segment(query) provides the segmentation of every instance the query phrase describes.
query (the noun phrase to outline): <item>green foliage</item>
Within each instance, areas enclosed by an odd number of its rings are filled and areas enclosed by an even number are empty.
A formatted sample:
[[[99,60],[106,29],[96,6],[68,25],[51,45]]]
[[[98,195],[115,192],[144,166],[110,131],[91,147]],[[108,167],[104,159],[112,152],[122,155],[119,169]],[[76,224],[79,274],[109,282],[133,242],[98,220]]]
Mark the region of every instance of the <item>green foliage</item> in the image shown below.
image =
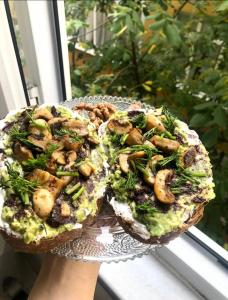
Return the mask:
[[[179,117],[185,121],[190,122],[190,126],[198,132],[209,152],[214,169],[214,174],[216,186],[216,200],[207,206],[205,216],[198,226],[222,245],[227,245],[228,228],[228,197],[227,190],[228,140],[228,34],[227,18],[228,14],[227,1],[213,1],[210,14],[207,9],[208,1],[187,1],[183,0],[175,1],[175,8],[172,0],[156,0],[152,1],[144,0],[120,0],[117,5],[113,0],[81,1],[72,1],[66,0],[66,11],[67,21],[80,20],[83,27],[89,11],[95,7],[106,14],[107,18],[103,25],[111,35],[100,47],[87,42],[87,48],[93,49],[95,55],[88,60],[84,65],[76,68],[72,65],[72,81],[74,96],[101,94],[108,94],[136,98],[156,106],[165,105]],[[192,13],[184,12],[185,6],[190,3],[192,8]],[[69,40],[74,43],[78,38]],[[79,23],[75,22],[75,31]]]

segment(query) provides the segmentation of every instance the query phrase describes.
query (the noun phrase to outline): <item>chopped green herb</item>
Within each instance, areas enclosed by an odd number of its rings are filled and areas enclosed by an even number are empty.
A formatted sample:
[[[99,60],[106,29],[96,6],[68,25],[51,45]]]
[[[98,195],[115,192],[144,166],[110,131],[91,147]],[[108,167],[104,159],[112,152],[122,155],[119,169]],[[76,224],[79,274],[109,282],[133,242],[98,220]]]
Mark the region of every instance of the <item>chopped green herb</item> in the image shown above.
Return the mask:
[[[125,149],[119,151],[119,153],[123,153],[143,151],[145,152],[147,160],[151,159],[151,157],[155,154],[159,153],[159,150],[155,148],[152,148],[146,145],[133,145],[133,146],[125,148]]]
[[[58,176],[68,176],[77,177],[79,175],[77,171],[57,171],[56,174]]]
[[[4,177],[0,178],[0,187],[6,189],[12,189],[16,195],[17,194],[20,197],[25,205],[29,205],[29,194],[31,194],[38,186],[38,182],[30,181],[22,177],[18,171],[14,170],[12,165],[11,165],[7,162],[5,162],[6,168],[7,166],[7,171],[9,176],[9,180],[5,180]]]
[[[135,208],[137,213],[142,214],[152,214],[156,212],[157,211],[156,208],[152,207],[150,202],[146,201],[148,202],[145,202],[141,204],[136,204],[136,207]]]
[[[72,187],[68,187],[65,192],[67,193],[65,194],[69,194],[68,195],[74,192],[81,186],[80,182],[77,183],[73,186]]]
[[[163,167],[170,163],[171,162],[177,159],[178,155],[176,151],[175,153],[174,153],[171,155],[167,157],[166,157],[158,162],[161,167]]]
[[[136,116],[132,118],[131,117],[131,121],[136,128],[144,129],[145,128],[147,123],[147,119],[144,113],[141,113]]]
[[[111,142],[115,145],[118,146],[124,145],[125,142],[128,136],[128,134],[121,134],[123,135],[117,134],[111,134],[110,137]]]
[[[174,133],[175,125],[174,123],[176,119],[168,110],[166,107],[163,107],[162,112],[165,116],[165,120],[164,118],[163,123],[165,127],[167,130],[168,131],[172,134]]]
[[[115,185],[115,189],[122,190],[129,190],[134,189],[137,182],[137,174],[133,173],[134,172],[130,172],[127,174],[127,178],[123,178],[119,179],[117,184]]]
[[[176,140],[176,137],[170,133],[170,132],[166,130],[167,131],[162,132],[155,128],[153,128],[143,134],[144,139],[147,139],[148,140],[155,135],[158,135],[162,137],[168,138],[174,140]]]
[[[77,193],[73,195],[72,200],[74,200],[74,201],[80,197],[83,192],[84,192],[85,188],[83,185],[77,192]]]
[[[78,142],[82,141],[82,138],[79,136],[78,135],[75,131],[68,129],[61,128],[61,129],[55,131],[55,135],[60,136],[69,135],[71,138],[72,142]]]
[[[22,162],[22,164],[26,170],[32,170],[36,168],[43,169],[45,169],[48,160],[51,156],[53,152],[57,149],[58,149],[58,145],[54,144],[50,144],[50,145],[47,149],[45,153],[40,154],[35,158],[28,159],[27,161]]]

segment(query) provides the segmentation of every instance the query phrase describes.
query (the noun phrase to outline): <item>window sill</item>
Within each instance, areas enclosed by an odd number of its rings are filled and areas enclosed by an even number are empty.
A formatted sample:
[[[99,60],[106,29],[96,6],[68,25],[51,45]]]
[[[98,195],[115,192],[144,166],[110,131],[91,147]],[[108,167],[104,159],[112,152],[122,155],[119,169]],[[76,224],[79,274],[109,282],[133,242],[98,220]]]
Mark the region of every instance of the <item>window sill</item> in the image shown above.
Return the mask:
[[[228,298],[227,282],[228,272],[223,265],[219,263],[215,257],[185,234],[159,249],[152,254],[130,262],[107,265],[107,264],[102,265],[100,273],[101,278],[120,299],[142,300],[150,299],[153,294],[157,300],[162,299],[178,300],[179,299],[191,300],[198,299],[224,300]],[[201,238],[201,240],[210,245],[212,249],[227,259],[227,252],[215,243],[195,227],[191,227],[190,232]]]

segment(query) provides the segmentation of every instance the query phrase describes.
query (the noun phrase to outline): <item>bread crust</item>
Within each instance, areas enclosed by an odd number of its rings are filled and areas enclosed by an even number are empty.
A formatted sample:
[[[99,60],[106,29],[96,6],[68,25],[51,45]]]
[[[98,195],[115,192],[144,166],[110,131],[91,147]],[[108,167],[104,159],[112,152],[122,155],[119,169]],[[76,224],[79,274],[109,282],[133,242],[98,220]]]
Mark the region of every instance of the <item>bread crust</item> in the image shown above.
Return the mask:
[[[16,251],[22,252],[33,253],[43,253],[48,252],[54,248],[55,248],[66,242],[79,238],[80,238],[83,232],[83,228],[92,224],[96,219],[96,217],[100,210],[103,203],[103,198],[99,198],[97,201],[97,212],[95,216],[93,216],[89,215],[83,223],[81,228],[78,228],[63,232],[52,238],[42,238],[39,242],[39,243],[32,242],[28,244],[26,244],[22,238],[19,238],[13,234],[11,234],[7,233],[4,229],[0,228],[0,232],[8,244],[13,247]]]
[[[22,252],[33,253],[41,253],[48,252],[52,249],[59,246],[63,243],[72,240],[81,236],[82,232],[82,228],[78,228],[70,231],[66,231],[60,234],[53,238],[42,238],[39,242],[39,243],[32,242],[28,244],[26,244],[22,238],[19,238],[12,234],[8,234],[7,232],[0,228],[0,232],[8,244],[13,247],[16,251]]]
[[[153,236],[152,236],[148,239],[143,238],[132,229],[131,225],[132,223],[127,222],[121,217],[117,217],[118,221],[125,231],[134,238],[138,240],[143,243],[150,244],[166,244],[186,231],[187,231],[190,226],[194,225],[200,221],[203,216],[204,208],[203,204],[198,206],[198,207],[194,212],[192,216],[184,223],[183,224],[181,228],[175,231],[170,232],[159,237]]]

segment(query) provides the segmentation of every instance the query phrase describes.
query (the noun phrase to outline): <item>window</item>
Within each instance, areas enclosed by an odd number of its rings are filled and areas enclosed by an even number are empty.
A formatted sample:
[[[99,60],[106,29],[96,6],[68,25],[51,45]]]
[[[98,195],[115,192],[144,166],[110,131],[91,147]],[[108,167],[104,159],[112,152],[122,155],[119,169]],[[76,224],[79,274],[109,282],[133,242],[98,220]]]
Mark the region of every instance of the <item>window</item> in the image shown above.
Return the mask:
[[[5,43],[0,43],[0,64],[5,76],[0,73],[1,118],[8,110],[28,104],[26,89],[30,99],[35,98],[39,103],[64,101],[71,98],[71,85],[73,96],[91,95],[104,93],[125,96],[138,97],[158,106],[165,101],[179,115],[189,120],[191,125],[198,130],[211,153],[215,168],[217,199],[207,206],[203,221],[198,226],[206,235],[194,227],[185,235],[159,250],[157,255],[180,273],[191,277],[188,282],[209,299],[225,299],[224,280],[226,274],[223,267],[227,265],[227,253],[207,236],[209,236],[222,246],[227,249],[227,194],[226,189],[227,177],[227,107],[224,100],[227,100],[226,80],[227,54],[223,20],[218,24],[212,14],[215,10],[212,5],[208,8],[202,3],[186,4],[178,5],[174,3],[172,8],[177,20],[182,10],[187,14],[191,14],[189,18],[182,18],[184,23],[179,23],[179,30],[176,25],[172,27],[170,32],[163,33],[164,22],[169,22],[167,8],[163,6],[159,8],[165,19],[146,18],[152,13],[157,13],[158,5],[153,1],[146,6],[146,1],[134,2],[130,8],[124,6],[120,0],[114,8],[114,1],[96,1],[96,8],[94,1],[10,1],[10,6],[0,2],[0,34]],[[221,278],[219,288],[213,284],[213,278],[208,274],[200,272],[200,266],[192,265],[185,260],[198,253],[197,259],[204,259],[204,263],[219,271]],[[202,9],[207,13],[203,30],[204,38],[196,29],[198,25],[198,15]],[[185,26],[190,30],[188,36],[190,43],[187,48],[178,48],[178,43],[183,43]],[[218,39],[223,43],[214,43],[214,32],[210,22],[217,26]],[[203,98],[199,99],[194,95],[203,91],[210,97],[210,102]],[[189,84],[180,89],[176,88],[177,79]],[[184,67],[191,66],[187,79]],[[177,73],[181,74],[179,78],[172,76]],[[213,297],[208,295],[210,286]],[[19,58],[15,47],[19,48]],[[24,75],[26,86],[22,83]],[[182,256],[184,250],[189,254]],[[10,25],[10,17],[14,24]],[[31,88],[35,88],[32,96]],[[14,33],[18,39],[13,38]],[[132,13],[133,19],[129,17]],[[209,65],[213,61],[213,66]]]
[[[227,96],[227,91],[222,82],[226,77],[225,50],[226,44],[223,33],[224,27],[218,25],[219,34],[215,33],[216,22],[214,15],[218,7],[204,3],[201,7],[198,3],[178,5],[178,1],[162,6],[144,1],[137,4],[130,0],[127,6],[124,1],[95,2],[91,1],[75,1],[65,0],[66,26],[67,27],[72,89],[73,96],[82,96],[86,94],[109,94],[142,99],[154,105],[166,105],[183,119],[189,121],[191,126],[199,132],[204,143],[209,150],[214,169],[217,197],[205,209],[205,216],[197,226],[222,246],[228,249],[227,243],[228,201],[226,189],[228,171],[227,166],[228,157],[226,148],[227,142],[227,118],[226,107],[222,99]],[[166,30],[165,24],[169,24],[168,13],[176,15],[172,22],[178,22],[179,30],[176,25]],[[198,17],[202,8],[206,13],[205,18]],[[217,91],[212,82],[216,82],[221,87]],[[207,38],[208,34],[212,36],[213,42]],[[178,43],[182,43],[182,48],[178,48]],[[173,89],[176,84],[180,88]],[[190,32],[186,33],[187,27]],[[225,132],[220,134],[220,130]]]

